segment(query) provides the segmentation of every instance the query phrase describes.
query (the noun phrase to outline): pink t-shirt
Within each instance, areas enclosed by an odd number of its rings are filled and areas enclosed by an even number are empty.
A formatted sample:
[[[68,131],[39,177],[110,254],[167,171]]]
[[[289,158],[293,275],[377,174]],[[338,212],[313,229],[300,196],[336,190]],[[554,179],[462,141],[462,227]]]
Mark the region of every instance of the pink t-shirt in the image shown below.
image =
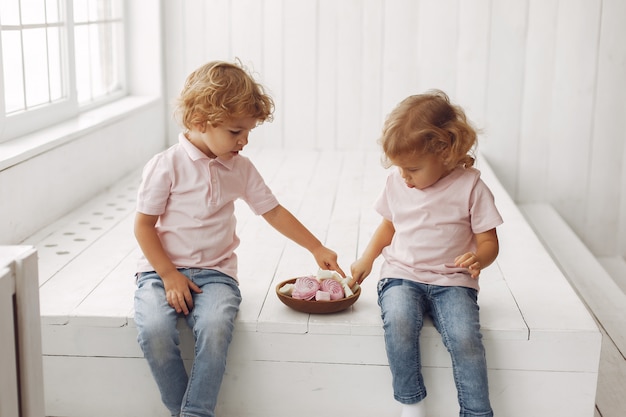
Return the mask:
[[[144,167],[142,182],[139,188],[137,202],[137,211],[149,215],[159,215],[156,229],[165,250],[171,261],[178,267],[215,269],[237,279],[237,259],[234,251],[240,242],[236,232],[236,219],[234,215],[234,201],[240,198],[244,200],[255,214],[261,215],[276,207],[279,203],[254,166],[248,158],[238,155],[229,160],[211,159],[190,143],[181,133],[179,143],[154,156]],[[142,254],[138,262],[138,272],[155,270]]]
[[[385,188],[375,204],[376,211],[394,224],[395,232],[391,244],[383,250],[384,262],[381,269],[381,278],[402,278],[418,282],[442,286],[461,286],[479,289],[478,280],[471,278],[467,269],[454,267],[454,259],[458,256],[475,249],[474,234],[485,232],[494,228],[502,223],[502,219],[495,205],[492,193],[480,178],[480,172],[473,168],[458,168],[432,186],[422,190],[407,187],[397,169],[388,176]]]

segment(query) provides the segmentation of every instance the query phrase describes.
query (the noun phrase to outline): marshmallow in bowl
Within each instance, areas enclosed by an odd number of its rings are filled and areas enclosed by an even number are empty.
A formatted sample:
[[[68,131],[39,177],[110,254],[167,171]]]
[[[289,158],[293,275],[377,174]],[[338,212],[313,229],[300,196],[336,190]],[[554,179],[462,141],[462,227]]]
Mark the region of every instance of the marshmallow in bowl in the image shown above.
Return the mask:
[[[316,275],[316,279],[317,278],[319,282],[325,279],[334,279],[340,282],[342,279],[341,275],[335,271],[319,269]]]
[[[315,300],[318,301],[330,301],[331,299],[331,295],[329,292],[325,291],[318,290],[316,293]]]
[[[286,295],[291,296],[293,291],[294,285],[293,283],[288,283],[279,288],[279,292],[282,294]]]

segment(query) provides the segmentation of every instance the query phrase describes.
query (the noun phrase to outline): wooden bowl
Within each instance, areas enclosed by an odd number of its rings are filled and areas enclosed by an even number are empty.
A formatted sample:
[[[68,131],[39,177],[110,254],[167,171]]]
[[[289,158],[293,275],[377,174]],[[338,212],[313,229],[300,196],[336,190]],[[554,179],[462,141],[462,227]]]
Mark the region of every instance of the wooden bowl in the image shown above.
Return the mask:
[[[359,285],[352,296],[336,300],[325,301],[305,300],[295,299],[288,295],[280,293],[279,289],[289,283],[295,283],[296,278],[292,278],[279,283],[276,287],[276,293],[281,302],[293,309],[300,312],[314,314],[325,314],[343,311],[355,303],[360,296],[361,290]]]

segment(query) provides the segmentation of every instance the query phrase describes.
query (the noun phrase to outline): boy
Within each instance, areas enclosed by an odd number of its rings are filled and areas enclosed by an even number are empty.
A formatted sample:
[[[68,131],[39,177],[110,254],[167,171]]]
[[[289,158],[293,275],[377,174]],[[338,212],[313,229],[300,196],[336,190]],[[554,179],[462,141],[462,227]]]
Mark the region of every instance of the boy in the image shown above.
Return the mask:
[[[173,416],[213,417],[218,394],[225,369],[226,357],[241,299],[237,278],[237,259],[234,251],[240,241],[235,233],[234,200],[243,198],[256,215],[260,215],[279,232],[311,252],[320,268],[340,271],[336,253],[327,248],[287,210],[280,205],[252,163],[238,153],[247,145],[250,131],[272,117],[273,101],[239,63],[209,62],[189,75],[179,98],[176,113],[185,131],[179,135],[179,143],[152,158],[144,168],[142,183],[138,192],[135,236],[144,255],[139,259],[135,300],[135,319],[138,330],[138,339],[160,391],[163,402]],[[195,358],[190,374],[186,372],[180,353],[177,320],[182,314],[193,331],[195,342]]]

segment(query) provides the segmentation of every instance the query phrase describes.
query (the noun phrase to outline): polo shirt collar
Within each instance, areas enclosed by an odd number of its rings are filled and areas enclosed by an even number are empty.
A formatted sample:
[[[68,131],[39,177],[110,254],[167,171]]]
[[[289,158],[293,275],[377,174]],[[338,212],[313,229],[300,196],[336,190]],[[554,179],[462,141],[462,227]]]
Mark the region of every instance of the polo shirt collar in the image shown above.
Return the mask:
[[[214,159],[210,158],[196,147],[185,137],[184,133],[180,132],[178,138],[179,142],[186,153],[193,162],[203,159],[207,159],[211,161],[214,161],[219,163],[228,169],[232,169],[234,165],[234,160],[236,157],[229,160],[223,160],[219,157]]]

